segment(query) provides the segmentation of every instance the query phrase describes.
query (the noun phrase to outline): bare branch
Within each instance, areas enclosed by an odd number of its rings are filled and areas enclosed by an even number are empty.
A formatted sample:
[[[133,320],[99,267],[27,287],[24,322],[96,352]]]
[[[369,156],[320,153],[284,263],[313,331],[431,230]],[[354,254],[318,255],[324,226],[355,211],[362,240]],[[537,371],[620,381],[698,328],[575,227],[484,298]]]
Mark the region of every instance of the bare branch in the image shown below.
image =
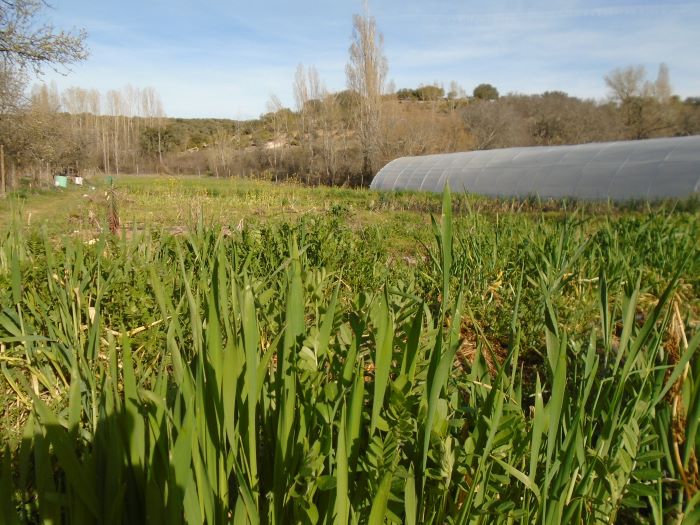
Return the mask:
[[[52,24],[38,21],[42,10],[50,6],[42,0],[0,0],[0,57],[6,66],[22,69],[28,68],[40,73],[43,66],[48,66],[59,72],[65,72],[69,65],[84,60],[89,55],[84,43],[87,33],[83,30],[75,30],[71,32],[56,29]]]

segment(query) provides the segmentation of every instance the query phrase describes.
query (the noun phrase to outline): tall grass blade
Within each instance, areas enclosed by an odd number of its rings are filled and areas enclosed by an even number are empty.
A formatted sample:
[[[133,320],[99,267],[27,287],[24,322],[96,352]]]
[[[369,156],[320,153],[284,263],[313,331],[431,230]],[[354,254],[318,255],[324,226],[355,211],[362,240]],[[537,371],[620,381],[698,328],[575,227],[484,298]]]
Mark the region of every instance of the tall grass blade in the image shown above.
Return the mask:
[[[394,330],[393,323],[389,309],[388,291],[385,288],[380,306],[378,316],[375,321],[376,327],[374,362],[375,366],[374,389],[370,428],[370,436],[374,433],[380,418],[380,412],[384,403],[384,399],[389,379],[389,375],[393,351],[393,342]]]
[[[346,441],[346,409],[344,404],[342,409],[338,433],[336,449],[336,484],[335,507],[335,514],[334,523],[338,525],[347,525],[349,516],[349,478],[348,451]]]

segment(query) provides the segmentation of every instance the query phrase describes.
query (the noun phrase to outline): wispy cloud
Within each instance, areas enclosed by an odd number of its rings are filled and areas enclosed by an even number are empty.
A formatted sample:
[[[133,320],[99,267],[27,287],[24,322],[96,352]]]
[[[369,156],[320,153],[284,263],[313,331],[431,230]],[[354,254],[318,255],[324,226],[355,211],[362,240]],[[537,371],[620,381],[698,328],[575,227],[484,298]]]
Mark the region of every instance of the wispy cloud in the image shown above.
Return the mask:
[[[169,114],[180,116],[224,116],[253,117],[265,111],[265,100],[274,92],[288,105],[292,105],[292,80],[297,63],[315,65],[330,90],[345,89],[344,69],[351,32],[351,14],[362,9],[360,0],[318,0],[247,2],[165,0],[110,2],[89,2],[85,0],[54,0],[53,17],[61,27],[84,26],[89,30],[92,57],[67,77],[47,75],[61,86],[80,85],[102,89],[116,88],[126,83],[153,86],[160,92]],[[440,0],[387,0],[371,4],[371,11],[385,37],[385,49],[390,65],[389,75],[400,88],[431,82],[456,80],[469,90],[482,81],[494,83],[501,91],[536,92],[558,89],[582,97],[602,97],[605,93],[602,77],[614,67],[644,63],[652,75],[661,60],[669,63],[674,89],[683,96],[700,95],[700,63],[696,50],[700,48],[700,2],[602,0],[524,1],[510,0],[445,2]]]

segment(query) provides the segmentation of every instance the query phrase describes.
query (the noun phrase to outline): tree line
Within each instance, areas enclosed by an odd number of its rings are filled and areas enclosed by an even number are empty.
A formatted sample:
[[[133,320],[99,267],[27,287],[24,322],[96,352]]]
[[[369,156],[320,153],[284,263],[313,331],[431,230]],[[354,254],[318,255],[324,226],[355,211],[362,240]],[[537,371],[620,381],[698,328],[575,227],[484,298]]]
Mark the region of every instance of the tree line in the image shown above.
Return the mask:
[[[469,93],[454,80],[447,89],[436,83],[398,90],[387,80],[388,64],[383,52],[383,40],[374,20],[367,12],[353,17],[353,31],[346,70],[347,90],[329,92],[315,67],[299,65],[293,80],[294,108],[286,108],[274,94],[268,100],[266,113],[253,120],[167,118],[156,89],[128,86],[103,93],[76,87],[59,92],[54,86],[40,85],[26,93],[26,73],[47,63],[55,67],[84,59],[83,35],[57,33],[49,26],[13,46],[0,42],[0,142],[4,147],[10,185],[26,181],[48,181],[54,173],[191,173],[221,177],[263,177],[275,180],[297,179],[309,184],[366,185],[382,165],[400,156],[520,146],[550,145],[700,134],[700,98],[681,99],[673,95],[668,67],[661,63],[656,79],[650,79],[642,66],[628,66],[611,71],[604,79],[610,95],[602,101],[580,99],[557,90],[534,95],[500,94],[496,86],[482,82]],[[18,0],[25,8],[13,16],[24,21],[25,34],[37,30],[27,22],[43,4],[38,0]],[[43,56],[31,50],[32,38],[40,49],[56,48],[56,53]]]
[[[128,85],[119,90],[110,90],[103,94],[98,91],[72,87],[59,93],[55,85],[41,84],[33,88],[21,110],[2,119],[0,128],[10,171],[36,180],[58,172],[75,173],[100,170],[106,173],[139,172],[140,163],[150,170],[152,162],[161,158],[165,145],[165,117],[159,95],[153,88],[140,89]]]

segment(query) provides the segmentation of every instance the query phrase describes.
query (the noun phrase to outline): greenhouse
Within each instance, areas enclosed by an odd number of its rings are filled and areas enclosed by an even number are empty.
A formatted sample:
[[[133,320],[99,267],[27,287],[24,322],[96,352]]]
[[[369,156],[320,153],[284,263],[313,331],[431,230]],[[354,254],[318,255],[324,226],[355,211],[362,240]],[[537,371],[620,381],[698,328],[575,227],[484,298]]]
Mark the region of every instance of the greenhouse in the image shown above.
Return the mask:
[[[524,147],[398,158],[382,168],[372,181],[371,188],[378,190],[411,190],[441,192],[447,183],[453,191],[461,191],[489,196],[510,197],[524,197],[628,200],[674,198],[687,197],[700,192],[700,136],[683,137],[585,144],[569,146]]]

